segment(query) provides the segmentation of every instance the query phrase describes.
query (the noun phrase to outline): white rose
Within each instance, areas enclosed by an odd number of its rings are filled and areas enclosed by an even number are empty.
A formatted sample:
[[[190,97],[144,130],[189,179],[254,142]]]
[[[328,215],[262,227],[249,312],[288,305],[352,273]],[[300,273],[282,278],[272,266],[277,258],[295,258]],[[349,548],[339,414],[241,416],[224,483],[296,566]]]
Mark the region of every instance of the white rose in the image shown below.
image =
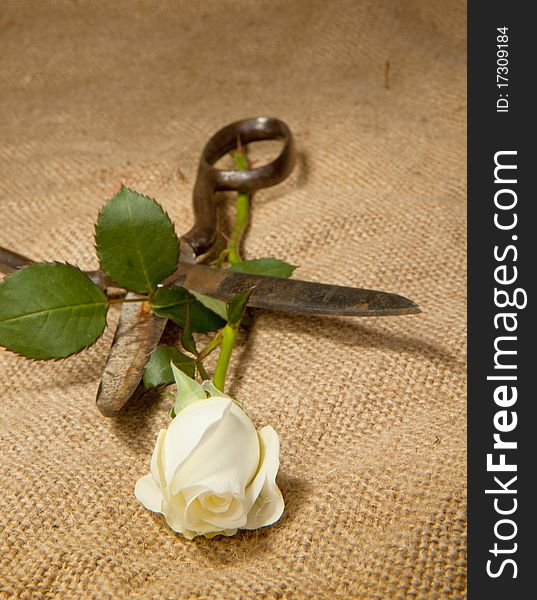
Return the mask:
[[[275,481],[279,465],[279,439],[273,428],[267,425],[258,432],[244,411],[228,397],[214,396],[208,399],[197,400],[185,407],[172,421],[167,430],[160,430],[151,461],[151,473],[138,480],[135,489],[135,496],[147,509],[164,515],[169,526],[189,539],[199,535],[210,537],[220,534],[233,535],[240,529],[254,529],[272,524],[281,517],[284,506],[283,497]]]

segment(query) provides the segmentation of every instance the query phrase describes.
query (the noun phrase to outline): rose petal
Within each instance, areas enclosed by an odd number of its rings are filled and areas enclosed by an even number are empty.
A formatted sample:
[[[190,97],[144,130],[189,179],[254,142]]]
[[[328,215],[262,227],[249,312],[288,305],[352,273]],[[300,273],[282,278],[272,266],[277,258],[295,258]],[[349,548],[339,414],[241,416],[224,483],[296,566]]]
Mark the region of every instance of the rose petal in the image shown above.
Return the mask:
[[[205,437],[179,466],[175,472],[169,486],[170,493],[174,494],[186,488],[200,486],[216,494],[231,493],[235,495],[242,495],[247,484],[251,479],[257,468],[260,450],[255,427],[243,410],[229,400],[213,398],[202,402],[209,403],[227,401],[228,409],[219,422],[213,426],[210,435]],[[172,434],[169,428],[168,437]],[[202,414],[197,418],[204,418]]]
[[[206,507],[205,501],[206,497],[212,495],[212,492],[201,486],[195,486],[182,492],[186,502],[186,507],[184,512],[185,518],[185,527],[196,532],[201,535],[214,531],[227,530],[239,527],[246,522],[246,514],[243,507],[243,503],[238,497],[231,497],[228,509],[224,512],[214,512],[209,508]]]
[[[247,523],[241,528],[246,529],[255,529],[273,524],[281,518],[284,508],[284,502],[282,494],[278,487],[275,485],[271,487],[264,487],[248,514]]]
[[[186,503],[183,494],[180,493],[172,497],[169,496],[162,501],[162,512],[165,516],[167,522],[171,529],[182,534],[191,539],[198,534],[194,531],[190,531],[185,522],[185,511]]]
[[[205,521],[210,524],[212,529],[224,529],[239,528],[243,527],[246,522],[247,518],[246,512],[244,508],[244,502],[240,498],[234,497],[227,511],[223,512],[209,512],[205,517]]]
[[[267,478],[274,482],[279,466],[279,439],[274,429],[267,425],[258,432],[258,437],[260,449],[260,456],[259,465],[255,476],[248,486],[246,492],[246,504],[249,510],[259,495]],[[267,472],[270,466],[271,472]]]
[[[164,460],[163,453],[164,441],[167,433],[165,429],[161,429],[158,435],[156,444],[151,457],[151,474],[156,485],[165,495],[166,487],[166,483],[164,473]]]
[[[201,400],[194,402],[185,408],[169,425],[164,443],[164,461],[166,482],[171,483],[175,473],[192,454],[196,448],[204,444],[206,440],[210,438],[231,408],[232,401],[225,398],[214,398],[206,400]],[[175,491],[169,490],[172,495]]]
[[[234,498],[232,494],[228,492],[221,494],[216,494],[212,492],[208,492],[198,497],[203,507],[211,513],[224,513],[228,511]]]
[[[243,529],[254,529],[272,524],[280,518],[283,512],[284,504],[281,492],[277,486],[275,480],[279,467],[279,440],[276,432],[272,427],[266,426],[258,433],[261,449],[260,465],[256,476],[246,490],[246,499],[245,503],[248,510],[247,522]]]
[[[231,529],[229,530],[215,531],[202,534],[208,539],[210,539],[216,536],[221,535],[228,536],[232,536],[236,534],[238,530],[236,529]]]
[[[163,498],[161,491],[156,484],[152,476],[149,474],[137,480],[135,487],[135,496],[146,508],[152,511],[161,513],[162,500]]]
[[[207,489],[200,486],[193,486],[195,487],[185,489],[181,491],[181,495],[184,497],[185,501],[184,517],[185,525],[188,529],[195,531],[199,534],[215,529],[207,524],[203,518],[205,511],[199,500],[200,495],[207,493]]]

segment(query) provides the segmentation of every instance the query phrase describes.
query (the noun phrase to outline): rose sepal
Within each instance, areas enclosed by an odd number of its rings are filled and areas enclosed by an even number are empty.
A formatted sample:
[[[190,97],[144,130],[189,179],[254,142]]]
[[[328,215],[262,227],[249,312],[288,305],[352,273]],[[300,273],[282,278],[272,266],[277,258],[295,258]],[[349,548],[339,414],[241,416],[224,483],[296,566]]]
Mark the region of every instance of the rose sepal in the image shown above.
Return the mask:
[[[207,398],[206,392],[198,382],[188,376],[171,362],[171,366],[177,389],[176,401],[172,409],[173,416],[172,418],[193,402]]]

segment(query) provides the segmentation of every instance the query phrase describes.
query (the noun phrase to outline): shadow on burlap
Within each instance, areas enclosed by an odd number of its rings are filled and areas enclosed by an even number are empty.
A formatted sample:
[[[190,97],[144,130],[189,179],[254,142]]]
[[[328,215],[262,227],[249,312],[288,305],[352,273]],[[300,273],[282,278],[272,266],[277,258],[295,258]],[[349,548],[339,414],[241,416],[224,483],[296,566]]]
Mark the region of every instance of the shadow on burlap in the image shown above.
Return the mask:
[[[459,1],[380,1],[138,2],[34,2],[4,1],[0,7],[1,115],[0,174],[1,244],[42,260],[70,260],[85,268],[97,268],[91,232],[100,206],[123,183],[160,200],[182,233],[191,225],[190,196],[200,149],[213,131],[235,119],[266,113],[286,120],[295,132],[300,158],[296,172],[283,185],[257,193],[252,224],[245,246],[248,257],[275,256],[297,265],[299,278],[390,290],[413,298],[425,309],[422,315],[387,319],[325,319],[258,312],[236,355],[231,391],[243,400],[256,425],[272,424],[281,438],[280,485],[286,501],[286,513],[276,526],[223,539],[186,541],[166,528],[162,518],[143,509],[132,496],[135,479],[146,473],[158,429],[167,423],[168,400],[152,393],[136,399],[116,421],[101,417],[93,404],[100,375],[112,337],[111,330],[90,350],[62,362],[32,363],[1,350],[1,591],[6,597],[184,598],[188,597],[457,598],[465,597],[465,4]]]

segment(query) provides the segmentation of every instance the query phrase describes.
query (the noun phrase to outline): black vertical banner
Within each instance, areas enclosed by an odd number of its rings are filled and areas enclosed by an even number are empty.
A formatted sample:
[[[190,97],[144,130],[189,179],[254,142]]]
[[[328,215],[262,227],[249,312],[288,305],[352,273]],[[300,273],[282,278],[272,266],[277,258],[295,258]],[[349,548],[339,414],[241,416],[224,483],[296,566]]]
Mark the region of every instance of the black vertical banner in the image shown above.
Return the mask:
[[[537,506],[537,425],[535,417],[537,367],[535,303],[535,280],[537,276],[537,192],[532,183],[537,174],[537,156],[534,139],[537,135],[535,81],[537,52],[534,47],[537,36],[531,3],[470,0],[468,38],[468,208],[469,212],[468,275],[469,374],[468,389],[469,461],[468,465],[469,529],[469,597],[480,599],[535,597],[535,518],[533,514]]]

